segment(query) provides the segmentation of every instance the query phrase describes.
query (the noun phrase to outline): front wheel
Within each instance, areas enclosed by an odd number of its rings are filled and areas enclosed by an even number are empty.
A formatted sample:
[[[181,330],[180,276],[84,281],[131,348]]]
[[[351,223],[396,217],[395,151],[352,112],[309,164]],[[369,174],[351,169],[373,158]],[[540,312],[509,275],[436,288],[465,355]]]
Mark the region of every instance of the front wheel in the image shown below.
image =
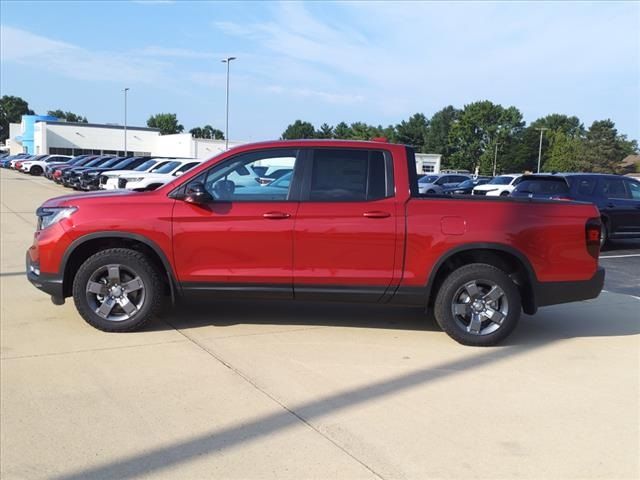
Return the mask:
[[[73,281],[73,296],[77,310],[87,323],[103,331],[118,332],[129,331],[139,328],[150,318],[155,315],[162,303],[163,286],[159,272],[142,252],[124,248],[114,248],[101,251],[88,258],[80,267]]]
[[[451,273],[445,280],[437,294],[435,305],[435,317],[441,328],[452,338],[461,344],[473,346],[490,346],[498,344],[511,333],[519,321],[521,308],[521,300],[518,288],[505,272],[491,265],[477,263],[464,266]]]
[[[500,195],[501,197],[505,197],[510,195],[510,192],[508,191],[502,191]]]

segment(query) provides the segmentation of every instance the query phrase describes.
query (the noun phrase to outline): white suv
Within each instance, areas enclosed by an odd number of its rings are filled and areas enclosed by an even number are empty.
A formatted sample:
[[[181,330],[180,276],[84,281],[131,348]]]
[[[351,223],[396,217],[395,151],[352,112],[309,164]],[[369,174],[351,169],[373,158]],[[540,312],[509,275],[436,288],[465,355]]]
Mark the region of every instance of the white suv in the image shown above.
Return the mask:
[[[471,193],[474,195],[499,196],[508,196],[513,191],[515,187],[521,180],[523,174],[505,174],[493,178],[492,180],[485,184],[476,186]]]
[[[103,172],[100,177],[99,188],[102,189],[109,190],[118,189],[118,180],[120,176],[137,172],[144,173],[149,172],[153,173],[154,172],[169,162],[177,159],[171,158],[153,158],[144,162],[132,170],[108,170]]]
[[[137,191],[153,190],[173,180],[192,168],[200,164],[203,160],[184,159],[182,160],[172,160],[160,167],[150,172],[138,172],[132,171],[122,175],[118,179],[118,188],[124,188]]]
[[[20,171],[34,175],[42,175],[44,172],[47,164],[51,162],[66,162],[73,157],[65,155],[48,155],[40,158],[36,157],[36,159],[23,161],[21,164]]]

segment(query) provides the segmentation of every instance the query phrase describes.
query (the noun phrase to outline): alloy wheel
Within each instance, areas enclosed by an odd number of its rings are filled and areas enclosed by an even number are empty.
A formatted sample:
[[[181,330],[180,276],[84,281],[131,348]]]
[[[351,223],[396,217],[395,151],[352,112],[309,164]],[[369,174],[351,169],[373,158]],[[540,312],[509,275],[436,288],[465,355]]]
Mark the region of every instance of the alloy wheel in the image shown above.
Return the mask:
[[[98,268],[91,276],[86,286],[86,294],[89,305],[97,315],[107,320],[116,322],[128,320],[134,316],[143,306],[145,299],[145,286],[140,276],[129,267],[119,264],[109,264]]]
[[[488,335],[499,329],[509,312],[509,304],[504,290],[494,282],[489,280],[477,280],[468,282],[458,289],[452,299],[451,308],[455,322],[467,332],[476,335]]]

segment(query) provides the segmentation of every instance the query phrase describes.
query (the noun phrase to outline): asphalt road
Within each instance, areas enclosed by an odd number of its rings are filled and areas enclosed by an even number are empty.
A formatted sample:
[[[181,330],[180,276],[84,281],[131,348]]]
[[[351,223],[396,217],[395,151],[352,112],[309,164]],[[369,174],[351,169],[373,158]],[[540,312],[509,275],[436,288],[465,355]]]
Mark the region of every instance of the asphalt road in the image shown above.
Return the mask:
[[[631,295],[640,299],[640,240],[613,241],[601,252],[600,259],[600,264],[606,268],[605,287],[606,291]]]
[[[35,210],[46,198],[70,192],[43,179],[1,170],[0,183],[0,479],[28,479],[306,479],[605,479],[640,479],[640,364],[639,299],[609,290],[593,300],[542,308],[535,316],[524,315],[512,336],[498,348],[461,347],[435,328],[420,309],[282,302],[219,302],[169,309],[141,331],[122,334],[103,333],[82,322],[71,300],[58,307],[27,282],[24,273],[24,256],[35,231]],[[614,290],[617,272],[634,257],[602,259],[610,264],[607,288]],[[602,253],[607,256],[628,251],[621,249]]]

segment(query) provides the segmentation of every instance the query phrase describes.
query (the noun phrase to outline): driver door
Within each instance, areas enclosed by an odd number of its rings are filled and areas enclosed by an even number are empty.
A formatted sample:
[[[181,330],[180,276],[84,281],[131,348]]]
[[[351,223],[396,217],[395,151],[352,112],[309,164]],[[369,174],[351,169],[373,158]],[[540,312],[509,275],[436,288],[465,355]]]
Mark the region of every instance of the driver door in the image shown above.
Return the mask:
[[[277,295],[290,299],[293,295],[293,230],[298,204],[295,192],[297,183],[294,177],[294,169],[299,153],[297,149],[268,149],[239,154],[211,167],[189,183],[202,182],[213,200],[204,204],[195,204],[177,199],[173,213],[173,246],[177,275],[183,289],[222,293],[226,296],[267,293],[272,297]],[[263,186],[257,173],[262,166],[283,168],[291,171],[278,181]]]

